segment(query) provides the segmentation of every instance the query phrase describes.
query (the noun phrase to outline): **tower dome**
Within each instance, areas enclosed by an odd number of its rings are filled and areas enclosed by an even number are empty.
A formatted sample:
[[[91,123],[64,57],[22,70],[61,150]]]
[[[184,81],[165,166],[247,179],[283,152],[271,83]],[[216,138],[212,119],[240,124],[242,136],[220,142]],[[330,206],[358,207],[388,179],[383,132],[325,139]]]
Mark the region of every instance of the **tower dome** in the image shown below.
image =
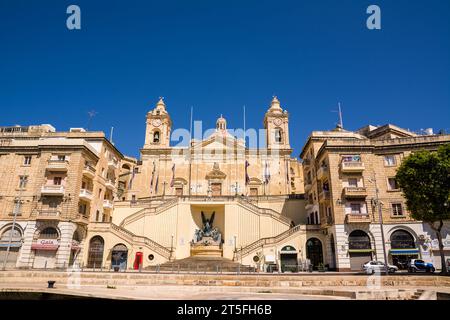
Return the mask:
[[[223,131],[227,130],[226,129],[226,125],[227,123],[225,119],[225,117],[224,119],[222,115],[217,119],[216,124],[216,130]]]
[[[273,97],[270,108],[269,109],[270,112],[283,112],[282,108],[281,107],[280,102],[276,96],[273,96]]]

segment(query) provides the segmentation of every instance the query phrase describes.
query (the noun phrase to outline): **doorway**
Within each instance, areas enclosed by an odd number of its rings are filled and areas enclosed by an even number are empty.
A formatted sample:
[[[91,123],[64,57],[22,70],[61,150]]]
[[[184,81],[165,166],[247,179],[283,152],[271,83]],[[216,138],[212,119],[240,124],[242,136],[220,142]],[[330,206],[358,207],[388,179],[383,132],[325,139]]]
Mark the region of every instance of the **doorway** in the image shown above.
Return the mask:
[[[296,272],[298,271],[298,267],[297,252],[295,248],[291,246],[287,246],[283,247],[280,253],[280,260],[281,270],[283,273],[287,271],[290,272]]]
[[[311,264],[313,267],[313,269],[317,269],[320,264],[323,264],[323,253],[322,244],[320,240],[316,238],[311,238],[307,241],[306,246],[306,255],[307,259],[309,259]]]

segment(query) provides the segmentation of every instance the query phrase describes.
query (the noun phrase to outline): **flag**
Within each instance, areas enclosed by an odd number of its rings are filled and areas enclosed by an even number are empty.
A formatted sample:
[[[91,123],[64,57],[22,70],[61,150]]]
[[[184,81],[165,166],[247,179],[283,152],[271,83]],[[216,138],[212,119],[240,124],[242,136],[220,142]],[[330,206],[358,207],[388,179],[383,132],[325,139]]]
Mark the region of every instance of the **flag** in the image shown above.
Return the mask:
[[[152,194],[153,189],[153,185],[155,170],[155,163],[153,160],[153,168],[151,178],[150,190]]]
[[[248,185],[250,181],[250,180],[247,169],[250,165],[248,161],[246,159],[245,164],[245,184]]]
[[[129,189],[132,189],[132,186],[135,175],[135,168],[132,169],[132,174],[129,185]]]
[[[268,162],[265,162],[264,181],[266,185],[267,184],[268,184],[270,180],[270,171],[269,167]]]
[[[158,192],[158,185],[159,179],[159,175],[157,175],[155,186],[155,192],[156,196]]]
[[[286,175],[287,183],[289,183],[289,161],[290,160],[286,161]]]
[[[175,172],[175,162],[172,167],[172,179],[170,185],[172,187],[174,186]]]

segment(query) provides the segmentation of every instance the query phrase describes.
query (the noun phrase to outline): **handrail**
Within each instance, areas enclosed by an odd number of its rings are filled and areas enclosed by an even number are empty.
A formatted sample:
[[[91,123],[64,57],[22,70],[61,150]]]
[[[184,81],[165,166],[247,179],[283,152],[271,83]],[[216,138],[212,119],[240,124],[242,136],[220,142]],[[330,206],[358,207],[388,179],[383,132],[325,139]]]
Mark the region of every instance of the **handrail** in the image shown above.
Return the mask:
[[[256,249],[267,244],[273,244],[283,240],[295,233],[303,229],[305,229],[305,226],[299,225],[289,229],[274,237],[270,237],[262,238],[248,245],[247,246],[236,251],[236,254],[240,256],[241,257],[243,257],[247,255]]]
[[[125,218],[120,224],[121,228],[122,227],[132,222],[133,222],[149,213],[156,215],[167,209],[178,202],[178,198],[173,198],[165,202],[156,207],[149,208],[145,208]]]
[[[250,202],[244,198],[238,198],[238,202],[242,204],[248,208],[248,209],[256,211],[260,214],[270,215],[270,216],[283,222],[289,225],[292,223],[292,220],[286,217],[281,215],[281,214],[274,210],[269,208],[262,208]]]
[[[111,228],[119,232],[128,236],[134,242],[140,242],[146,244],[151,249],[160,254],[164,257],[168,259],[169,259],[171,254],[171,250],[170,250],[158,243],[144,236],[140,236],[136,235],[130,231],[122,227],[118,226],[113,223],[108,223]]]

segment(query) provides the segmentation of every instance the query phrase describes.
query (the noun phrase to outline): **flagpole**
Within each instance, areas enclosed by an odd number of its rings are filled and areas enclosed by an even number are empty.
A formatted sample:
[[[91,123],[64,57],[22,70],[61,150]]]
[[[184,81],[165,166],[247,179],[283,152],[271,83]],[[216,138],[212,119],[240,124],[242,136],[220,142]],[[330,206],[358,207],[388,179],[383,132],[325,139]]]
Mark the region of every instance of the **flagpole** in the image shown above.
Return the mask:
[[[191,106],[190,123],[190,127],[189,136],[190,134],[189,141],[188,149],[189,155],[189,184],[188,188],[189,188],[188,192],[189,196],[191,196],[192,182],[192,147],[192,129],[193,123],[192,125],[193,119],[193,106]]]

